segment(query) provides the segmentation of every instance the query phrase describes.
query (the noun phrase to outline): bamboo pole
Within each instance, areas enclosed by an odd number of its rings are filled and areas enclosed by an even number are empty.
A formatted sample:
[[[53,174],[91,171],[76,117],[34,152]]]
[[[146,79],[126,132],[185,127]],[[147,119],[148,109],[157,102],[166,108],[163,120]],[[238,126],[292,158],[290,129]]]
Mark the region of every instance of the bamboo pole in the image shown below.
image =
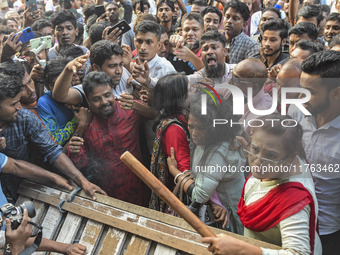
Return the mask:
[[[126,165],[146,184],[167,204],[181,216],[185,220],[203,237],[215,237],[216,235],[191,211],[165,186],[141,163],[129,152],[127,151],[123,153],[120,159]]]

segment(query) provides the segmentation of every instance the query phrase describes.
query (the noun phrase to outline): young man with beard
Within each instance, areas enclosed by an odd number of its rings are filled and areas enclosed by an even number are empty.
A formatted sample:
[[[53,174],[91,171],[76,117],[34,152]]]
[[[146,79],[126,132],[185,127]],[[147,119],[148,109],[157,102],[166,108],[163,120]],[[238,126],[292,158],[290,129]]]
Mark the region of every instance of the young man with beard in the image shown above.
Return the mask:
[[[157,6],[157,12],[156,16],[158,20],[160,25],[164,26],[167,31],[169,37],[176,31],[175,24],[173,24],[173,12],[175,11],[174,2],[169,0],[160,0]]]
[[[132,13],[133,9],[131,4],[129,0],[120,0],[116,2],[114,1],[107,3],[105,7],[106,14],[106,18],[112,25],[116,25],[119,21],[119,5],[118,3],[119,1],[122,6],[122,7],[124,10],[124,16],[122,20],[124,19],[129,24],[131,21],[132,17]]]
[[[231,66],[235,65],[226,64],[225,59],[227,55],[226,42],[225,38],[222,34],[217,31],[209,31],[203,35],[200,41],[201,57],[205,67],[198,71],[193,74],[187,76],[189,81],[189,86],[192,87],[195,83],[199,82],[205,78],[209,78],[214,82],[215,88],[218,92],[224,96],[230,95],[225,88],[224,90],[222,84],[228,82],[231,71]]]
[[[324,38],[326,41],[328,46],[332,40],[336,35],[340,34],[340,13],[332,13],[327,17],[326,22],[326,24],[324,30]]]
[[[284,59],[289,57],[289,54],[282,52],[282,46],[286,43],[288,34],[289,24],[284,20],[278,19],[276,20],[271,20],[266,23],[262,26],[262,41],[261,54],[262,60],[268,69],[269,70],[275,65]]]
[[[319,231],[324,255],[334,254],[335,252],[340,250],[340,198],[340,182],[339,173],[334,167],[338,168],[340,161],[339,143],[340,135],[340,89],[339,84],[340,56],[340,52],[330,50],[326,50],[312,55],[302,62],[302,72],[300,82],[301,87],[310,91],[311,96],[308,102],[303,105],[312,115],[304,115],[298,108],[291,106],[289,109],[288,114],[298,121],[302,127],[306,154],[314,181],[316,194],[318,202],[319,217],[318,215]],[[301,98],[306,97],[302,93]]]
[[[200,61],[201,50],[199,46],[199,41],[203,33],[203,26],[204,28],[203,20],[200,14],[194,13],[186,13],[182,18],[182,28],[181,35],[172,35],[170,38],[170,43],[173,47],[173,54],[181,61],[185,61],[189,65],[193,67],[191,72],[185,74],[192,74],[196,70],[201,70],[204,66],[201,60]],[[185,71],[175,67],[179,65],[174,65],[176,72]],[[176,58],[175,64],[179,62]],[[170,60],[171,63],[175,62]]]
[[[208,32],[209,31],[214,30],[218,31],[220,29],[220,25],[222,20],[222,14],[220,10],[214,6],[207,6],[201,13],[202,18],[203,16],[204,26],[204,32]]]
[[[120,160],[120,156],[126,151],[130,151],[137,159],[141,160],[141,155],[139,139],[139,130],[141,119],[134,110],[124,110],[117,104],[111,88],[112,79],[106,72],[90,72],[84,79],[83,88],[91,110],[94,115],[93,119],[85,133],[83,139],[79,140],[77,144],[72,143],[72,150],[69,150],[69,155],[73,162],[80,168],[86,166],[90,161],[95,159],[99,165],[96,169],[95,182],[106,191],[108,195],[121,200],[138,205],[143,205],[147,200],[145,191],[145,186],[141,180]]]
[[[246,4],[241,2],[238,0],[232,0],[226,4],[224,9],[225,11],[223,26],[225,31],[225,35],[227,42],[227,46],[229,49],[229,64],[236,64],[243,60],[247,58],[254,57],[259,57],[259,46],[256,41],[255,41],[243,33],[243,30],[247,23],[250,13],[248,8]]]
[[[57,12],[52,15],[51,20],[53,27],[53,32],[58,42],[56,45],[49,50],[48,57],[49,60],[56,58],[58,56],[61,49],[73,45],[77,35],[78,35],[77,20],[72,11],[68,10],[64,10]],[[85,46],[80,46],[85,54],[88,50]]]

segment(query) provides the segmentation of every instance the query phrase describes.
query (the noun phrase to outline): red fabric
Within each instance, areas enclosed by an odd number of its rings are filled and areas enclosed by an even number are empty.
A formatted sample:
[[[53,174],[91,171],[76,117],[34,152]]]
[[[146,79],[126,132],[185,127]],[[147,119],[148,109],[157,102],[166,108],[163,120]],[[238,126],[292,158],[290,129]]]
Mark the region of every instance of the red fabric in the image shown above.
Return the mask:
[[[163,150],[167,158],[171,154],[170,150],[172,146],[175,151],[175,157],[178,165],[178,169],[182,172],[186,170],[190,170],[190,150],[188,142],[185,133],[183,129],[177,125],[169,125],[163,133],[162,140],[163,138]],[[173,177],[167,170],[167,178],[168,176],[167,182],[169,185],[168,189],[173,190],[174,186]],[[187,121],[183,115],[177,117],[187,125]]]
[[[311,210],[309,227],[310,243],[312,255],[314,251],[315,229],[315,210],[313,197],[307,189],[299,182],[289,182],[281,184],[271,190],[262,198],[248,205],[245,205],[244,196],[244,191],[248,178],[243,188],[242,194],[238,206],[238,210],[237,214],[239,215],[241,221],[246,228],[258,232],[262,232],[267,230],[278,224],[282,220],[301,211],[306,205],[310,205]]]
[[[116,102],[114,112],[107,120],[95,115],[84,135],[84,144],[81,149],[81,153],[68,153],[70,158],[74,162],[76,166],[80,168],[91,165],[96,160],[100,167],[95,167],[96,171],[93,182],[102,188],[109,196],[138,205],[142,205],[145,193],[145,186],[141,180],[120,160],[120,156],[127,150],[131,152],[137,159],[141,160],[141,155],[139,137],[140,118],[133,110],[122,110]]]
[[[186,170],[190,170],[190,150],[187,138],[184,131],[180,126],[176,125],[169,125],[163,133],[162,140],[163,138],[163,150],[165,153],[165,157],[169,157],[171,147],[175,148],[175,157],[178,165],[178,169],[182,172]],[[173,190],[174,186],[174,180],[172,175],[168,171],[166,172],[167,178],[167,182],[169,185],[168,189]],[[179,115],[178,118],[186,124],[187,124],[187,121],[183,115]]]

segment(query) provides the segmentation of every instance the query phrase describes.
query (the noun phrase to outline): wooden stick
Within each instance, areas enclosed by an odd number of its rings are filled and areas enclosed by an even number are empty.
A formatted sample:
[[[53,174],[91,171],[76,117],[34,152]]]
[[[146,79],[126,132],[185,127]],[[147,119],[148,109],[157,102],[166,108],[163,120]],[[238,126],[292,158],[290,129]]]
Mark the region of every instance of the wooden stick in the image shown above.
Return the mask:
[[[191,211],[165,186],[141,163],[129,152],[127,151],[120,157],[121,161],[125,164],[146,184],[167,204],[181,216],[185,220],[203,237],[215,237],[216,235]]]

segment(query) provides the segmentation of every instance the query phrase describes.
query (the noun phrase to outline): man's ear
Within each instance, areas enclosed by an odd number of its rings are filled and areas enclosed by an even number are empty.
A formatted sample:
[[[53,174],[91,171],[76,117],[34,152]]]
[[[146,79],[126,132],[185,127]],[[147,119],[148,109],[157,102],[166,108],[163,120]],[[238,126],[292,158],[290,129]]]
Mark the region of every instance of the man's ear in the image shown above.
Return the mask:
[[[76,38],[78,36],[79,30],[78,28],[75,29],[76,33]]]
[[[243,29],[248,25],[248,21],[244,21],[243,25]]]
[[[331,97],[333,97],[336,101],[340,102],[340,87],[337,87],[335,88],[330,91],[331,95]]]
[[[287,40],[285,37],[282,41],[282,47],[285,43],[286,45]]]
[[[98,72],[102,70],[101,69],[98,65],[94,63],[93,65],[92,63],[92,66],[93,70]]]
[[[228,54],[228,49],[226,48],[225,47],[223,51],[224,53],[225,58]]]

